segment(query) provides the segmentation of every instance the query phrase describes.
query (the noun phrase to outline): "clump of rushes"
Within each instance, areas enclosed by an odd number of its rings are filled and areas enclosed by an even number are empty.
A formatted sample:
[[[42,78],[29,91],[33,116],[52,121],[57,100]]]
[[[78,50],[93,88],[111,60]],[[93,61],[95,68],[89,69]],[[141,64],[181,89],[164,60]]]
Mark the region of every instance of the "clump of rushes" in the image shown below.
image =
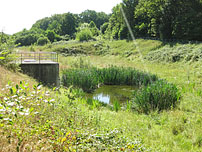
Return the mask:
[[[105,85],[124,85],[139,86],[143,85],[145,86],[157,80],[158,78],[157,76],[149,73],[142,72],[133,68],[125,68],[121,67],[111,66],[112,67],[100,69],[99,71],[99,75],[103,81]]]
[[[151,112],[152,111],[157,111],[159,112],[163,110],[167,110],[173,108],[175,108],[177,104],[178,104],[180,100],[181,94],[178,90],[176,86],[176,85],[169,83],[164,80],[159,80],[146,87],[144,87],[139,90],[135,92],[134,91],[133,108],[134,108],[140,112],[146,113],[147,114]]]
[[[147,73],[142,72],[132,68],[127,68],[117,67],[111,66],[111,67],[100,69],[95,68],[81,69],[82,68],[76,69],[68,69],[63,72],[62,81],[63,85],[68,87],[72,85],[76,87],[82,88],[84,92],[91,92],[95,90],[98,85],[98,84],[113,85],[124,85],[139,86],[143,85],[145,86],[157,80],[158,80],[158,76]]]
[[[84,92],[90,92],[94,91],[99,83],[99,79],[97,75],[95,67],[91,69],[68,69],[63,72],[62,81],[63,85],[68,87],[70,86],[79,87],[77,88],[82,88]]]

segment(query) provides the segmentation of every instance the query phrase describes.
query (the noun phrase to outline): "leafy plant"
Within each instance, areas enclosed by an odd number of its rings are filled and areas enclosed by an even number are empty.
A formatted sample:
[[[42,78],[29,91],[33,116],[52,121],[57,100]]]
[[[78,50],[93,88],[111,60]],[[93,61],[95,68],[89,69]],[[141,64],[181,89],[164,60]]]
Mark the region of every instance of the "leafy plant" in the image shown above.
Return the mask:
[[[114,101],[113,106],[114,109],[117,113],[121,108],[120,103],[118,101]]]

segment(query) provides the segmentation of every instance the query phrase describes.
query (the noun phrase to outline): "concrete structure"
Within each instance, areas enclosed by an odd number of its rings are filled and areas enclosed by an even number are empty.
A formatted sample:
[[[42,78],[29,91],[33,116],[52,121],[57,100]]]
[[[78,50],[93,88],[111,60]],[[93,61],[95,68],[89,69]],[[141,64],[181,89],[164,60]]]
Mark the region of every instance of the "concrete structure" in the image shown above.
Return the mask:
[[[36,52],[29,53],[25,52],[27,53],[18,53],[19,55],[18,61],[16,62],[20,63],[20,66],[22,70],[22,72],[36,79],[40,82],[42,82],[42,84],[50,86],[54,86],[59,87],[60,83],[59,76],[59,68],[58,57],[56,53],[50,52],[52,53]]]

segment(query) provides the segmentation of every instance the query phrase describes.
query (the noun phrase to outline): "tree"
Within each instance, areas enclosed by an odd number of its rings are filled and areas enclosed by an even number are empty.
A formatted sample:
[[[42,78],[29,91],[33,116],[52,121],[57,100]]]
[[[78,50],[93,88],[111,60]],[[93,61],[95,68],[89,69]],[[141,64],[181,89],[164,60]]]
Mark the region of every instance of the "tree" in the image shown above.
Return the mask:
[[[47,30],[46,33],[47,38],[51,41],[49,42],[54,42],[55,41],[57,36],[56,37],[56,33],[52,30]]]
[[[114,8],[113,6],[112,12],[113,12],[109,20],[109,24],[107,28],[105,33],[108,39],[119,39],[119,32],[121,28],[121,25],[124,24],[123,18],[121,12],[121,8],[120,10],[121,5],[120,4],[116,5]]]
[[[76,15],[75,15],[71,13],[65,13],[65,15],[64,13],[62,17],[61,30],[62,30],[61,35],[65,35],[67,34],[71,36],[72,38],[75,32],[76,32],[76,28],[78,24]]]
[[[107,15],[107,14],[103,12],[99,12],[97,13],[96,11],[90,10],[86,10],[79,15],[80,19],[80,22],[83,23],[91,23],[89,22],[93,21],[98,29],[100,29],[101,25],[105,24],[104,23],[109,21],[109,15]]]
[[[45,31],[46,31],[49,26],[49,25],[51,22],[51,18],[47,17],[44,18],[39,20],[34,24],[33,23],[32,29],[34,28],[37,29],[35,28],[40,29],[41,29]]]
[[[86,29],[83,29],[76,34],[76,39],[80,41],[88,41],[92,39],[93,37],[93,35],[90,29],[88,28],[84,28]]]
[[[50,42],[48,38],[46,37],[41,37],[37,40],[37,44],[42,46]]]
[[[91,31],[93,36],[98,36],[99,35],[99,31],[94,22],[92,20],[89,25],[90,31]]]
[[[10,63],[13,59],[11,54],[13,49],[15,46],[13,39],[14,38],[10,36],[5,34],[2,31],[0,34],[0,65],[2,65],[7,67],[10,66],[6,64],[10,64]]]

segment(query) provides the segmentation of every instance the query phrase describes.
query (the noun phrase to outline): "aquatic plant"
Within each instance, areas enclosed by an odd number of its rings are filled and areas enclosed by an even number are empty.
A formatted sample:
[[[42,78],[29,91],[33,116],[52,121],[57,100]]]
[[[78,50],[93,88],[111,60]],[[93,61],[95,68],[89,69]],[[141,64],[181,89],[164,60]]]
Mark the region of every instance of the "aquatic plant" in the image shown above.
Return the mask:
[[[120,103],[118,101],[114,101],[113,106],[114,111],[118,112],[121,108]]]
[[[80,88],[81,88],[86,92],[90,92],[94,91],[99,83],[99,80],[97,76],[96,69],[92,68],[93,69],[67,69],[67,70],[63,72],[62,81],[63,85],[68,87],[73,85],[74,86]]]
[[[101,69],[94,68],[82,69],[68,69],[64,71],[63,72],[62,81],[63,85],[68,87],[72,85],[76,87],[82,88],[85,92],[90,92],[94,91],[99,84],[112,85],[127,85],[136,86],[147,85],[153,82],[154,81],[158,80],[158,77],[155,75],[139,71],[135,69],[131,68],[127,68],[111,66],[110,67]]]
[[[135,92],[134,92],[133,107],[134,108],[140,112],[146,113],[147,114],[152,111],[159,111],[175,108],[178,103],[179,103],[181,95],[176,86],[176,85],[169,83],[164,80],[159,80]]]

